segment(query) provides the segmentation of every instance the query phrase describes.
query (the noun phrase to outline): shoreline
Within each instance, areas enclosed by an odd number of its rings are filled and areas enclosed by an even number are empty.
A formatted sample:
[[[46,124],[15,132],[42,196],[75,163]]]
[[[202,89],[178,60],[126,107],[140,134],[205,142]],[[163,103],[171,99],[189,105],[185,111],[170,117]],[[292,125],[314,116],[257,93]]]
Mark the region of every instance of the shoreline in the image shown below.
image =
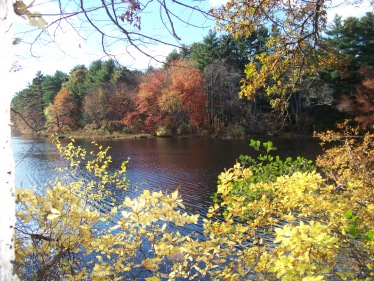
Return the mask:
[[[60,139],[85,139],[110,140],[133,139],[158,138],[204,138],[236,140],[237,139],[269,139],[305,139],[316,138],[312,135],[302,135],[294,133],[287,133],[276,135],[255,135],[257,134],[241,136],[223,135],[222,136],[214,134],[179,135],[171,136],[158,136],[154,134],[147,133],[133,134],[124,134],[120,133],[108,134],[95,134],[95,132],[86,132],[84,133],[79,133],[63,134],[57,137]],[[41,134],[37,136],[20,134],[12,134],[12,137],[29,138],[33,139],[36,138],[51,138],[51,135],[47,134]]]

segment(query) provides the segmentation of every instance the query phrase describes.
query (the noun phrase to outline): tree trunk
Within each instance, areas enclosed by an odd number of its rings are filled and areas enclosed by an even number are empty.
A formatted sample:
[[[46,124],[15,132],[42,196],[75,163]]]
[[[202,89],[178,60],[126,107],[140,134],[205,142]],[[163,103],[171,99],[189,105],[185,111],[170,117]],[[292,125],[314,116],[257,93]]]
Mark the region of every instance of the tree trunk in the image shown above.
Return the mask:
[[[13,8],[11,0],[0,0],[0,54],[0,77],[1,81],[0,110],[0,201],[0,206],[1,210],[0,221],[0,281],[8,281],[19,280],[13,273],[14,247],[15,208],[14,168],[12,155],[10,147],[10,103],[12,95],[9,88],[10,78],[10,74],[12,70],[12,42]]]

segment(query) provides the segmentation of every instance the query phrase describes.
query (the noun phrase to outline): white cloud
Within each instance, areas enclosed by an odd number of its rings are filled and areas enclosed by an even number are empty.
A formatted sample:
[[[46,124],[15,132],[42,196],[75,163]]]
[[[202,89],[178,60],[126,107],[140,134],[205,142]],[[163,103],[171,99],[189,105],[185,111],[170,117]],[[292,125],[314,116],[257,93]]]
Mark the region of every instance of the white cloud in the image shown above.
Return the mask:
[[[373,11],[373,7],[370,4],[370,0],[366,0],[362,1],[362,3],[358,5],[353,5],[348,2],[352,2],[351,1],[341,0],[333,0],[329,6],[327,11],[328,19],[329,22],[332,22],[336,14],[337,14],[343,18],[343,19],[351,16],[354,17],[360,17],[364,16],[367,12]]]

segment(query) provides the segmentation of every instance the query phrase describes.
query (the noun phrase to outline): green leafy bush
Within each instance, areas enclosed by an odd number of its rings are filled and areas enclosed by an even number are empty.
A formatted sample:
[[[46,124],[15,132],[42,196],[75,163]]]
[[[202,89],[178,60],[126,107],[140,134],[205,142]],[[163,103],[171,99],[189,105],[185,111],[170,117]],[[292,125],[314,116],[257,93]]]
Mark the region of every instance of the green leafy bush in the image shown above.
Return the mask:
[[[229,195],[236,196],[242,196],[247,201],[251,201],[262,196],[262,192],[260,188],[250,188],[250,184],[254,184],[262,182],[271,182],[276,181],[277,178],[281,176],[290,176],[296,172],[309,172],[316,171],[312,161],[302,157],[297,157],[295,160],[288,156],[284,161],[278,156],[272,156],[271,152],[277,149],[271,141],[261,143],[261,141],[252,139],[250,141],[250,146],[259,153],[257,157],[253,157],[248,155],[241,155],[239,158],[239,162],[242,167],[248,169],[250,172],[250,176],[246,177],[245,181],[238,181],[234,182]],[[219,197],[217,193],[212,197],[215,202],[219,202]]]

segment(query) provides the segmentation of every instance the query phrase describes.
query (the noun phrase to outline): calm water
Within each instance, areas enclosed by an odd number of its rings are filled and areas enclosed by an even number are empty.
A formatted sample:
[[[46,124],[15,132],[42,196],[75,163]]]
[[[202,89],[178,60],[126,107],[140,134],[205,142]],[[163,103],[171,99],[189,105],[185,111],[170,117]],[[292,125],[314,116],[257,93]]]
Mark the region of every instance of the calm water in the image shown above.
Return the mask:
[[[149,189],[171,191],[178,188],[189,213],[198,213],[204,216],[211,202],[211,197],[216,190],[217,177],[221,171],[234,165],[240,154],[252,154],[249,144],[249,140],[228,140],[204,138],[169,138],[163,139],[152,138],[148,139],[134,139],[97,141],[104,147],[110,146],[109,154],[113,157],[112,170],[120,166],[121,162],[129,158],[127,177],[130,181],[130,188],[127,193],[119,196],[134,196],[143,189]],[[55,147],[48,139],[34,140],[13,137],[11,142],[14,155],[16,168],[16,187],[21,188],[36,187],[41,186],[49,179],[54,179],[57,174],[55,168],[65,164],[64,160],[60,158]],[[290,156],[294,157],[298,155],[314,160],[321,151],[317,141],[313,139],[305,138],[301,139],[270,139],[278,148],[278,154],[284,157]],[[90,140],[80,140],[75,143],[90,151],[95,149]]]

